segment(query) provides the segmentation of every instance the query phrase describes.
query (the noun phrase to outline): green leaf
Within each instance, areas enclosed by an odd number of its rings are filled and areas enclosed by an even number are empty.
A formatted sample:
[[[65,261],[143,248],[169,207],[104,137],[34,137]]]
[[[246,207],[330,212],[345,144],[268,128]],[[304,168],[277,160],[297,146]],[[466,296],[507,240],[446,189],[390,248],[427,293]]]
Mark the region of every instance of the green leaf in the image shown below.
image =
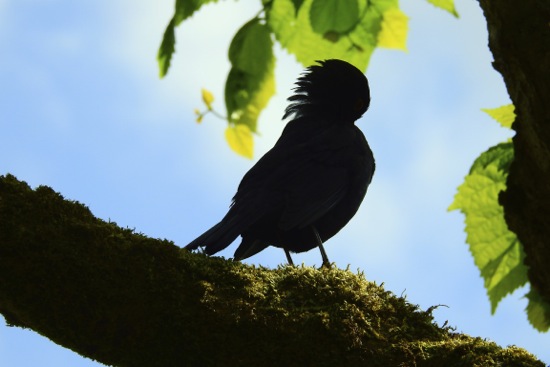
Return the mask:
[[[529,293],[525,295],[529,302],[526,308],[528,319],[532,326],[536,329],[541,332],[547,332],[550,328],[550,305],[544,301],[541,297],[539,293],[531,289]]]
[[[173,17],[167,27],[164,34],[163,39],[159,48],[157,55],[157,60],[159,67],[159,77],[162,78],[165,76],[170,66],[172,56],[175,50],[175,33],[174,28],[175,21]]]
[[[172,56],[175,50],[175,27],[179,25],[181,22],[189,17],[203,5],[214,0],[176,0],[175,7],[175,12],[164,33],[157,55],[157,60],[159,67],[159,75],[161,79],[166,75],[170,66]]]
[[[244,25],[233,38],[229,50],[229,59],[232,65],[225,85],[225,99],[228,117],[230,122],[237,125],[244,124],[253,132],[257,132],[257,120],[261,111],[265,107],[275,91],[273,44],[268,27],[255,18]]]
[[[296,15],[300,9],[301,5],[303,4],[304,0],[292,0],[293,5],[294,5]]]
[[[361,70],[365,70],[372,54],[378,43],[378,35],[382,28],[383,14],[390,9],[398,7],[398,0],[371,0],[358,2],[357,19],[351,28],[341,32],[334,30],[325,32],[321,34],[313,30],[310,17],[314,0],[305,0],[296,14],[292,0],[274,0],[271,7],[267,9],[267,22],[277,39],[283,47],[296,56],[297,60],[305,66],[312,65],[317,60],[336,58],[345,60],[353,64]],[[344,20],[343,24],[348,24]]]
[[[328,32],[346,33],[354,27],[358,20],[359,13],[359,9],[357,0],[313,0],[310,10],[310,20],[313,31],[322,35]]]
[[[447,11],[457,18],[460,17],[455,8],[454,1],[455,0],[427,0],[427,1],[435,6]]]
[[[397,49],[406,51],[406,43],[408,28],[408,18],[399,8],[390,8],[384,13],[381,30],[378,36],[378,46],[381,47]]]
[[[242,125],[231,125],[226,129],[225,133],[225,137],[231,149],[240,155],[246,157],[250,159],[253,157],[253,149],[254,145],[252,133],[247,125],[240,124]]]
[[[208,3],[214,1],[218,0],[176,0],[175,7],[175,12],[174,16],[175,20],[175,24],[176,26],[186,19],[191,16],[197,11],[204,5]]]
[[[489,109],[480,109],[485,112],[498,122],[504,127],[509,128],[510,129],[516,117],[515,112],[515,108],[513,104],[509,104],[497,108]]]
[[[479,156],[473,164],[469,174],[461,185],[449,210],[459,209],[465,216],[467,240],[476,265],[480,270],[491,304],[491,310],[493,314],[499,302],[502,298],[527,282],[527,269],[523,262],[525,256],[522,247],[514,233],[508,230],[504,217],[504,212],[498,201],[498,194],[506,188],[506,180],[513,157],[513,146],[511,142],[506,142],[491,148]]]
[[[475,160],[470,169],[470,174],[477,173],[483,174],[488,166],[496,166],[497,170],[506,176],[509,170],[510,165],[514,157],[513,145],[509,142],[505,143],[502,143],[489,149],[483,153]],[[505,181],[506,177],[504,177],[503,183]]]
[[[499,244],[499,235],[507,236],[510,232],[496,230],[489,228],[485,228],[486,234],[480,234],[478,238],[484,240],[483,248],[476,249],[481,256],[497,256],[491,259],[481,270],[481,274],[485,281],[485,287],[491,302],[491,311],[494,315],[498,304],[506,295],[511,293],[516,289],[526,284],[528,280],[527,275],[527,269],[523,264],[525,256],[523,249],[518,240],[507,239],[510,243],[508,247],[504,247],[503,243]],[[485,253],[488,250],[493,252],[490,255]]]

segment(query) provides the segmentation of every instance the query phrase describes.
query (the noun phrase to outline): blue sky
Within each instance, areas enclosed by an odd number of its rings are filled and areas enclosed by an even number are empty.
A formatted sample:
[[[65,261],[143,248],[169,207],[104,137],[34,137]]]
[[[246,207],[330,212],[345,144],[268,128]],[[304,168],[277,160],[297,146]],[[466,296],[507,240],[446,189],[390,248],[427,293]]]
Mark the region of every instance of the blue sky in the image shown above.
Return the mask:
[[[215,107],[223,111],[223,86],[228,70],[227,49],[234,32],[257,12],[259,2],[228,1],[206,6],[177,32],[177,53],[167,78],[159,81],[155,54],[173,7],[173,1],[87,0],[0,0],[0,174],[11,173],[33,186],[47,184],[67,197],[87,204],[97,217],[112,220],[153,237],[167,238],[183,246],[223,217],[242,175],[274,144],[284,125],[280,120],[293,83],[303,68],[291,56],[277,46],[277,93],[261,116],[254,161],[234,155],[223,141],[224,122],[208,117],[199,125],[194,122],[193,108],[201,108],[200,89],[206,87],[216,95]],[[483,282],[466,246],[462,214],[445,211],[473,161],[485,149],[512,135],[479,110],[510,103],[501,76],[492,69],[484,19],[476,1],[457,1],[459,20],[421,0],[402,1],[402,9],[410,16],[408,52],[377,50],[367,71],[373,97],[370,109],[358,123],[368,139],[377,161],[377,171],[360,211],[344,230],[325,244],[330,259],[340,267],[364,270],[366,276],[425,309],[441,303],[450,307],[436,309],[435,316],[440,325],[447,320],[459,331],[493,340],[501,345],[519,345],[550,364],[549,335],[538,333],[526,322],[524,288],[505,298],[492,317]],[[4,327],[0,325],[0,366],[100,366],[28,330]],[[248,261],[272,267],[285,262],[284,252],[269,248]],[[319,266],[321,261],[318,251],[295,255],[295,262]],[[221,254],[230,257],[235,249],[234,244]]]

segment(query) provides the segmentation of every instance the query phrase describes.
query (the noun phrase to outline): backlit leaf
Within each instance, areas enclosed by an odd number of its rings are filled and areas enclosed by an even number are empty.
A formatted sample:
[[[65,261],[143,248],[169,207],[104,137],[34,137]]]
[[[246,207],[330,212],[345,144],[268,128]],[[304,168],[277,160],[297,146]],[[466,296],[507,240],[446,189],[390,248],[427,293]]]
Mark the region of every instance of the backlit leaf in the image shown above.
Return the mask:
[[[454,4],[454,0],[427,0],[427,1],[435,6],[447,11],[453,15],[454,16],[458,18],[459,16],[455,8]]]
[[[511,128],[512,124],[515,120],[516,116],[514,112],[515,108],[513,104],[509,104],[497,108],[489,109],[481,109],[485,112],[498,122],[504,127]]]
[[[274,0],[267,14],[267,21],[276,38],[284,48],[296,56],[297,60],[305,66],[313,65],[316,60],[334,58],[343,59],[353,64],[361,70],[365,70],[372,54],[378,43],[378,36],[382,27],[383,14],[391,8],[398,8],[398,0],[380,0],[358,1],[357,19],[351,29],[346,29],[343,33],[333,30],[322,33],[315,32],[309,19],[314,0],[304,0],[297,14],[292,0]],[[342,22],[343,25],[350,22]]]
[[[174,16],[176,21],[176,26],[180,24],[184,20],[191,16],[203,6],[203,5],[213,1],[218,1],[216,0],[176,0],[175,8],[175,12]]]
[[[401,50],[406,51],[406,43],[408,27],[408,18],[399,8],[390,8],[384,13],[381,30],[378,36],[378,46],[388,48],[400,49]]]
[[[259,114],[266,105],[274,93],[275,89],[273,45],[268,27],[256,18],[243,26],[237,33],[233,39],[229,49],[229,56],[232,66],[227,79],[225,89],[225,99],[228,117],[230,122],[237,125],[246,124],[251,132],[256,132]]]
[[[170,66],[172,56],[175,50],[175,31],[174,29],[176,20],[172,19],[166,29],[160,46],[157,55],[157,60],[159,68],[159,75],[162,79],[166,74]]]
[[[253,151],[254,145],[252,133],[247,125],[240,124],[242,125],[231,125],[226,129],[225,133],[225,137],[231,149],[240,155],[250,159],[253,157]]]
[[[512,143],[508,142],[506,143],[502,143],[489,149],[483,153],[475,160],[470,169],[470,174],[477,173],[482,173],[486,171],[487,167],[491,166],[495,166],[499,172],[500,172],[506,177],[510,166],[514,156]],[[506,181],[504,176],[502,182]]]
[[[327,32],[346,33],[352,29],[358,21],[359,13],[358,3],[357,0],[313,0],[310,10],[310,21],[313,31],[323,35]]]
[[[491,148],[480,156],[473,164],[469,174],[461,185],[449,210],[459,209],[465,216],[467,240],[476,265],[480,270],[491,304],[491,310],[493,314],[499,302],[502,298],[527,282],[527,269],[523,262],[525,256],[522,247],[514,233],[509,230],[504,218],[504,212],[498,201],[498,194],[506,188],[506,180],[510,165],[513,159],[513,146],[511,142],[506,142]]]
[[[550,328],[550,305],[545,302],[541,297],[539,293],[532,290],[525,296],[529,300],[526,310],[529,321],[534,328],[541,332],[547,332]]]
[[[303,4],[304,0],[291,0],[294,6],[296,14],[298,12],[302,4]]]
[[[203,5],[214,0],[176,0],[175,7],[175,12],[164,33],[162,41],[157,54],[157,60],[159,67],[159,74],[162,79],[167,73],[171,63],[171,59],[175,50],[175,29],[181,22],[189,17]]]

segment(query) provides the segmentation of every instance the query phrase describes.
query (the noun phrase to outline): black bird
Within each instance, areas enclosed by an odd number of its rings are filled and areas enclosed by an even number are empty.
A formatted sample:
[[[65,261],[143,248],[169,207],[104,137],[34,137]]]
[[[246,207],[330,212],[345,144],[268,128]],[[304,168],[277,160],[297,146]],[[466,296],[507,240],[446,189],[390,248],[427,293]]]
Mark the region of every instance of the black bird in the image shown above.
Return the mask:
[[[361,71],[345,61],[332,59],[316,62],[320,65],[310,66],[298,79],[283,118],[292,117],[275,146],[262,157],[244,176],[232,201],[229,211],[221,221],[186,246],[190,250],[203,248],[204,252],[211,255],[227,247],[241,234],[242,240],[234,255],[234,260],[246,259],[271,245],[284,248],[289,264],[293,264],[289,252],[304,252],[316,247],[320,248],[324,266],[330,265],[322,244],[341,230],[356,213],[365,195],[375,170],[375,164],[372,152],[362,132],[353,124],[369,109],[370,93],[367,79]]]

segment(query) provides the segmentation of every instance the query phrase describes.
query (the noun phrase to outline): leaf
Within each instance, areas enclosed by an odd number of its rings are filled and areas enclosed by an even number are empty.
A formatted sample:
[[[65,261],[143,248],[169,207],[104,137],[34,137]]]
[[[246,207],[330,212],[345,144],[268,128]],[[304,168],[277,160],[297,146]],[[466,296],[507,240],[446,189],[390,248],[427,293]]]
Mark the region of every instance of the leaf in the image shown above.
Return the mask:
[[[175,7],[175,12],[174,17],[176,22],[176,26],[180,24],[183,21],[191,16],[197,11],[204,5],[213,1],[218,1],[216,0],[176,0]]]
[[[509,230],[504,218],[504,212],[498,201],[498,194],[506,188],[506,180],[513,157],[513,146],[511,142],[498,144],[482,154],[476,160],[464,182],[459,188],[454,200],[448,210],[454,210],[459,209],[465,216],[467,240],[476,265],[480,270],[491,304],[491,312],[494,313],[499,302],[502,298],[527,282],[527,269],[523,262],[525,255],[522,247],[514,233]]]
[[[248,126],[243,124],[238,125],[231,125],[226,129],[225,133],[225,137],[231,149],[240,155],[250,159],[253,157],[253,151],[254,145],[252,133]]]
[[[314,0],[304,0],[297,14],[291,0],[274,0],[271,7],[267,9],[267,23],[282,46],[291,53],[295,55],[297,60],[305,66],[313,65],[316,60],[334,58],[343,59],[353,64],[361,70],[365,70],[369,62],[371,55],[378,43],[378,35],[381,30],[383,17],[381,16],[389,9],[398,7],[398,0],[380,0],[358,1],[357,20],[351,29],[346,29],[344,33],[333,31],[328,31],[321,34],[313,30],[310,15]]]
[[[291,0],[293,4],[295,9],[295,13],[297,14],[300,9],[301,5],[303,4],[304,0]]]
[[[203,88],[201,91],[202,99],[206,106],[208,110],[212,110],[212,104],[214,100],[214,98],[213,94],[209,91]]]
[[[390,8],[384,13],[381,30],[378,36],[378,46],[387,48],[391,48],[406,51],[406,43],[408,27],[408,18],[399,8]]]
[[[435,6],[447,11],[457,18],[459,17],[459,15],[456,10],[454,4],[454,0],[427,0],[427,1]]]
[[[172,56],[175,50],[175,21],[173,17],[167,27],[164,34],[163,39],[159,48],[157,55],[157,60],[159,67],[159,77],[162,78],[166,75],[168,70],[170,66]]]
[[[523,249],[518,240],[512,240],[510,244],[507,248],[497,249],[495,244],[499,235],[506,235],[505,231],[499,232],[491,228],[488,232],[489,236],[482,236],[488,240],[482,247],[494,246],[493,250],[496,258],[490,260],[481,270],[481,274],[485,281],[485,287],[491,302],[491,313],[495,313],[498,303],[508,294],[527,283],[527,269],[523,264],[525,256]],[[480,254],[484,253],[487,248],[478,248]]]
[[[526,308],[528,319],[532,326],[536,329],[541,332],[547,332],[550,328],[550,305],[544,301],[541,297],[539,293],[531,289],[529,293],[525,295],[529,302]]]
[[[243,124],[248,126],[251,132],[257,132],[257,120],[261,111],[265,107],[275,91],[274,65],[273,44],[268,27],[255,18],[240,29],[232,40],[229,50],[229,58],[232,66],[227,79],[225,89],[225,99],[228,117],[230,122],[237,125]]]
[[[492,165],[497,167],[498,171],[501,171],[506,177],[509,170],[510,165],[514,157],[514,153],[512,144],[508,142],[509,143],[502,143],[489,149],[485,152],[480,155],[474,162],[471,167],[469,173],[483,173],[486,168]]]
[[[494,119],[501,124],[502,127],[511,128],[512,124],[515,120],[516,116],[514,112],[515,108],[513,104],[509,104],[497,108],[489,109],[480,109],[485,112]]]
[[[175,50],[175,27],[179,25],[184,20],[191,16],[195,12],[200,9],[201,6],[207,3],[216,0],[176,0],[174,14],[165,31],[157,55],[157,60],[159,67],[159,75],[161,79],[166,75],[170,66],[172,56]]]
[[[310,10],[310,21],[313,31],[323,35],[328,32],[346,33],[354,27],[358,20],[359,12],[358,4],[357,0],[313,0]]]

